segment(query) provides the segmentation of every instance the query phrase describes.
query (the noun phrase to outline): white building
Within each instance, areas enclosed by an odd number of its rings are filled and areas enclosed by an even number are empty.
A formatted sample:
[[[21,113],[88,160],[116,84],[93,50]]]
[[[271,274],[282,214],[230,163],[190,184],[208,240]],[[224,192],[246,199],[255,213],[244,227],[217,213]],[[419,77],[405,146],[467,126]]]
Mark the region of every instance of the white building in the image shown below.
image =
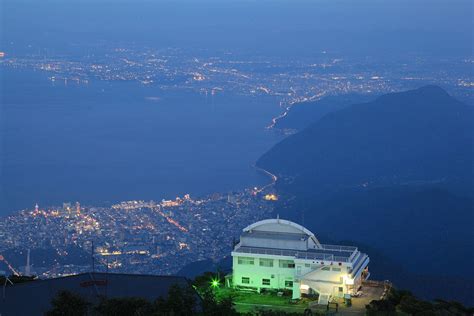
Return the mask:
[[[368,267],[369,257],[353,246],[325,245],[320,243],[313,233],[304,227],[291,221],[279,219],[268,219],[254,223],[244,229],[239,242],[232,251],[233,263],[232,286],[238,288],[250,288],[259,291],[263,289],[285,289],[292,290],[294,298],[300,298],[301,294],[319,293],[319,302],[324,305],[331,296],[341,297],[345,294],[353,294],[360,287],[363,280],[369,277]]]

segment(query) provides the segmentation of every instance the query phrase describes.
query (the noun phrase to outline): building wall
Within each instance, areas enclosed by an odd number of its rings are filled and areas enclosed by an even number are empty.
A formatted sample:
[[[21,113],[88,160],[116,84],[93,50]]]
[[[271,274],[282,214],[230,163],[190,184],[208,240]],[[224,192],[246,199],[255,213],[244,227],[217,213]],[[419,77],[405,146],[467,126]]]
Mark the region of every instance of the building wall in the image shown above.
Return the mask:
[[[263,288],[276,289],[287,289],[292,290],[295,279],[295,268],[281,267],[280,264],[280,260],[294,262],[287,257],[280,256],[264,255],[237,254],[233,254],[233,286],[239,286],[252,287],[259,290]],[[253,258],[253,264],[239,264],[239,258]],[[267,264],[270,259],[273,263],[273,267],[262,266],[260,262]],[[242,282],[242,277],[249,278],[249,283]],[[269,280],[269,284],[263,283],[263,279]]]
[[[329,262],[323,265],[318,262],[320,261],[299,259],[295,260],[296,276],[299,277],[303,276],[308,273],[317,270],[321,270],[321,278],[329,281],[338,282],[341,276],[347,275],[351,265],[343,262],[340,266],[339,263],[335,262],[331,265]],[[327,268],[330,271],[326,271]]]
[[[354,290],[356,291],[360,284],[361,280],[359,274],[352,282],[348,281],[351,264],[347,263],[337,263],[321,265],[320,263],[312,260],[300,259],[293,259],[289,257],[269,255],[262,255],[233,253],[233,277],[232,275],[233,286],[253,287],[259,291],[266,288],[271,289],[284,289],[293,290],[295,298],[300,297],[300,284],[308,285],[314,292],[331,294],[334,296],[341,296]],[[294,264],[294,268],[281,266],[279,262],[290,262]],[[304,279],[306,274],[312,272],[310,277],[312,281],[307,281]],[[302,289],[301,293],[308,293],[308,290]],[[243,278],[248,278],[248,283],[243,282]],[[267,266],[269,262],[273,263],[272,267]],[[249,263],[253,261],[253,265]]]
[[[331,294],[335,296],[341,296],[348,293],[355,293],[360,286],[362,281],[360,273],[353,280],[349,272],[351,267],[351,263],[341,263],[341,266],[337,263],[323,265],[310,262],[305,262],[301,260],[296,260],[296,279],[300,280],[304,287],[307,285],[317,292]],[[308,289],[302,289],[300,293],[308,293]]]
[[[327,293],[335,295],[341,295],[347,292],[347,288],[345,285],[345,278],[348,274],[349,265],[345,263],[341,263],[341,266],[337,263],[323,265],[318,262],[310,260],[296,260],[296,276],[298,279],[302,278],[301,284],[306,284],[314,291],[321,293]],[[312,272],[310,278],[315,282],[308,282],[304,281],[305,275]],[[303,289],[301,292],[307,294],[308,290]],[[318,281],[324,281],[322,282],[316,282]]]

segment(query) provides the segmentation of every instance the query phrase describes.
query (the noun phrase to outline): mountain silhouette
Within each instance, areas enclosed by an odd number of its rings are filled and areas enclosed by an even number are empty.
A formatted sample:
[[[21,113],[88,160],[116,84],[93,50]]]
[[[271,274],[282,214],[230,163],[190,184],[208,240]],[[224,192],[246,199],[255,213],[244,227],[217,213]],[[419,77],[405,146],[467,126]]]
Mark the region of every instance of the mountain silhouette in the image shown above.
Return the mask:
[[[367,102],[374,98],[374,96],[369,94],[368,95],[358,94],[346,94],[340,95],[328,96],[316,101],[295,103],[291,108],[287,115],[277,121],[274,128],[282,129],[300,130],[308,126],[312,123],[318,120],[327,114],[344,108],[350,105],[358,103]]]
[[[464,274],[474,263],[474,257],[469,249],[474,249],[474,233],[471,226],[474,222],[473,149],[474,112],[472,107],[456,100],[438,86],[427,86],[414,90],[383,95],[371,102],[352,105],[325,115],[298,133],[288,137],[273,147],[259,159],[257,165],[277,175],[276,189],[282,197],[275,210],[282,216],[300,222],[316,234],[324,234],[335,240],[350,240],[357,243],[369,245],[400,266],[402,273],[392,273],[386,276],[395,283],[413,290],[415,294],[433,300],[441,294],[427,284],[437,284],[441,289],[450,288],[449,299],[458,299],[469,305],[474,304],[474,297],[466,294],[466,289],[472,289],[472,279]],[[382,262],[374,262],[379,277],[393,270]]]
[[[473,168],[473,144],[474,108],[458,101],[437,86],[426,86],[415,90],[384,95],[371,102],[354,105],[329,113],[300,132],[285,139],[273,147],[258,160],[257,165],[293,182],[293,187],[311,192],[347,188],[412,183],[426,183],[435,182],[472,190]]]

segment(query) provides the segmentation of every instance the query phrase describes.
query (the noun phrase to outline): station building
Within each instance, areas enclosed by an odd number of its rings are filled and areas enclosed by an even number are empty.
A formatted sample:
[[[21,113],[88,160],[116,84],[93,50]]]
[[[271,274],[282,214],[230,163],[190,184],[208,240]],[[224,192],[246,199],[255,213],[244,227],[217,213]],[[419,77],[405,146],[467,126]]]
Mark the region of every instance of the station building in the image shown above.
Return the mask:
[[[364,280],[370,276],[368,269],[369,257],[352,246],[331,245],[321,244],[312,232],[297,223],[277,218],[263,220],[250,225],[244,229],[239,242],[234,248],[232,252],[233,261],[232,286],[236,288],[256,290],[268,289],[291,290],[293,299],[299,299],[302,294],[319,294],[319,304],[326,304],[331,296],[342,297],[347,294],[355,294]]]

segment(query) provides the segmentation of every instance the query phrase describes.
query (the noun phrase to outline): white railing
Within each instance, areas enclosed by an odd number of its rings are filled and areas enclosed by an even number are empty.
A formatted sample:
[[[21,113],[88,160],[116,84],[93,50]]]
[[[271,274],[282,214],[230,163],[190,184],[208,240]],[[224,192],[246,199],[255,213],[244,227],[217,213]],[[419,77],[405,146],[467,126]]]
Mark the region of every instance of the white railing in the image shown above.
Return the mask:
[[[288,256],[297,258],[301,259],[320,260],[326,261],[345,262],[349,262],[349,258],[345,257],[335,256],[332,254],[327,254],[307,252],[300,251],[294,250],[286,250],[267,248],[242,247],[241,247],[236,247],[234,251],[239,253],[260,254],[271,255]]]
[[[329,250],[339,251],[346,252],[353,252],[357,250],[357,247],[350,246],[346,246],[334,245],[321,244],[322,249]]]
[[[295,256],[296,251],[267,248],[261,248],[245,247],[239,246],[241,247],[236,247],[234,251],[242,253],[259,254],[273,255],[288,256]]]

